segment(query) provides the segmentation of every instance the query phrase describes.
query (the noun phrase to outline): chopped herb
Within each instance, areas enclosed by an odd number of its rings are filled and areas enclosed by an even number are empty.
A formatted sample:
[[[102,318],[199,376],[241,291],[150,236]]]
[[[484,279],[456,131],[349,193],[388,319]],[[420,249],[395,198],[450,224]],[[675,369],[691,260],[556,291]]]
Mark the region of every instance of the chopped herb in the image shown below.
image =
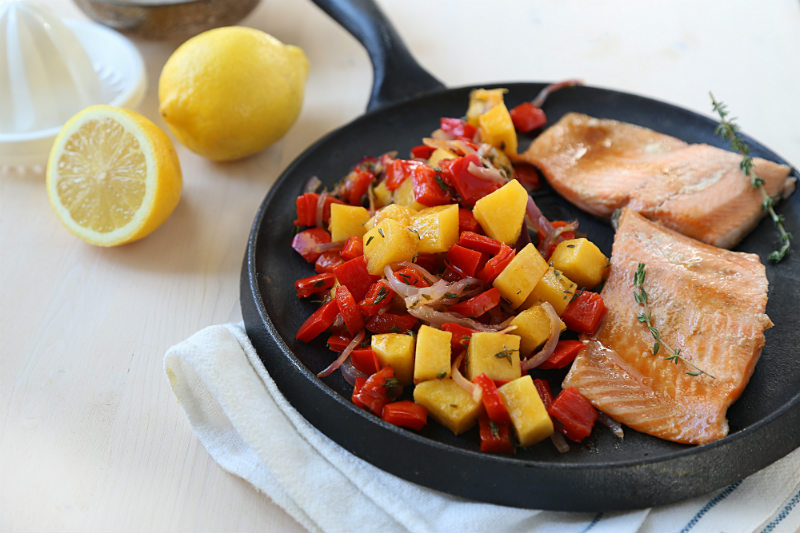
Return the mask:
[[[451,408],[455,409],[458,408],[458,404],[450,403],[452,404],[449,404]]]
[[[576,245],[572,244],[567,244],[566,247],[569,248],[575,248]]]
[[[393,326],[390,330],[391,332],[396,333],[402,333],[402,329],[397,326]]]
[[[378,228],[378,232],[382,238],[385,238],[385,235],[382,229],[380,228]]]
[[[445,371],[441,371],[437,376],[438,379],[441,379],[446,377],[447,376],[447,372]]]
[[[404,279],[407,284],[411,284],[412,282],[411,278],[408,274],[402,273],[401,273],[396,274],[400,277]]]
[[[313,286],[316,287],[320,287],[324,285],[325,285],[326,281],[324,280],[317,280],[314,284]]]
[[[444,295],[444,297],[449,299],[458,298],[458,294],[450,292],[446,292]]]
[[[432,298],[433,297],[426,293],[420,293],[420,294],[423,298],[427,300],[431,300]]]
[[[419,255],[419,253],[417,252],[412,259],[411,263],[416,263],[418,259]]]
[[[504,344],[504,349],[501,351],[495,354],[496,359],[497,358],[504,358],[508,360],[509,364],[513,364],[512,359],[512,353],[519,350],[514,350],[506,348]]]
[[[654,356],[658,354],[662,345],[670,354],[663,359],[678,364],[679,359],[694,370],[686,373],[692,376],[697,376],[704,374],[713,379],[717,378],[698,367],[682,355],[680,349],[675,349],[665,343],[659,331],[653,324],[653,320],[652,313],[648,306],[648,296],[643,286],[646,276],[646,265],[639,262],[633,279],[634,285],[637,290],[634,291],[634,298],[637,303],[643,307],[643,311],[636,317],[639,322],[646,325],[654,341],[652,351]]]
[[[365,245],[369,245],[372,241],[374,238],[375,237],[371,235],[366,242]]]
[[[437,184],[444,192],[448,192],[449,189],[442,179],[438,173],[435,175],[435,179],[437,183]],[[440,169],[439,171],[436,172],[440,172]]]
[[[377,304],[384,300],[389,293],[385,286],[382,285],[379,290],[376,296],[376,298],[373,304]]]
[[[492,436],[496,438],[499,437],[499,429],[495,422],[489,420],[489,423]]]
[[[385,378],[383,386],[389,395],[390,394],[394,393],[400,385],[400,381],[395,377]]]
[[[581,288],[579,291],[574,293],[570,301],[570,303],[572,302],[581,296],[585,290],[584,288]]]

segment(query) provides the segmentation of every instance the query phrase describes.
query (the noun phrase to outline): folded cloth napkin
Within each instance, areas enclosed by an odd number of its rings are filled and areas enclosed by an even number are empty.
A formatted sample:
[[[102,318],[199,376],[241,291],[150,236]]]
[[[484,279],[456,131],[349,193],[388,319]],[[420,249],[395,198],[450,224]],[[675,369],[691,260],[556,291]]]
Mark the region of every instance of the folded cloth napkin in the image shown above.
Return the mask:
[[[800,531],[800,449],[759,472],[716,492],[668,506],[625,512],[575,513],[520,509],[470,501],[419,486],[382,471],[346,451],[309,424],[285,399],[257,356],[241,323],[210,326],[169,349],[165,356],[165,370],[175,394],[197,436],[214,459],[228,471],[244,479],[273,500],[310,531],[336,532],[341,531],[424,531],[639,532],[765,532],[784,533]]]

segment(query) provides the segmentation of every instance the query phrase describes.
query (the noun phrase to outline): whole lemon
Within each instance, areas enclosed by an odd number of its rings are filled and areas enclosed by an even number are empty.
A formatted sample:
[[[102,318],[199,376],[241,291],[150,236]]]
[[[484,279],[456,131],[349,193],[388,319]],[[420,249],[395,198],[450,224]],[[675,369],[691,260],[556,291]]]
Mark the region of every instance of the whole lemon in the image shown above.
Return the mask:
[[[296,120],[301,110],[309,63],[303,51],[298,47],[284,44],[268,34],[252,28],[235,26],[212,29],[187,40],[171,55],[162,70],[159,82],[160,113],[177,139],[192,151],[216,161],[234,160],[256,153],[282,138]]]

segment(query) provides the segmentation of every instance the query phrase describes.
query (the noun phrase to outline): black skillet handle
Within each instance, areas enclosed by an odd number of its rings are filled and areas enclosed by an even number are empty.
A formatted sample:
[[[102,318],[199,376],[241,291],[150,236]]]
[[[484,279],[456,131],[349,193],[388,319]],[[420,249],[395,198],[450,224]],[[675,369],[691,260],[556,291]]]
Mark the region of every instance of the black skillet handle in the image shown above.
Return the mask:
[[[373,66],[373,86],[367,107],[368,111],[382,106],[412,98],[421,94],[443,89],[444,85],[419,65],[409,52],[399,35],[384,14],[372,0],[313,0],[317,5],[355,37],[364,46],[368,53]]]

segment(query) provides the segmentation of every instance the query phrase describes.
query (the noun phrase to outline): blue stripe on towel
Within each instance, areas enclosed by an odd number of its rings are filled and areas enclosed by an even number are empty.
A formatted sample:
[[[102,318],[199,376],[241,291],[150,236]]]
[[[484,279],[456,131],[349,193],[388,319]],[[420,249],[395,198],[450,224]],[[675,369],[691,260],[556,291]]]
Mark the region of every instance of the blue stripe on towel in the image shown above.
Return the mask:
[[[596,524],[600,521],[603,516],[604,512],[599,512],[594,516],[592,520],[580,533],[586,533],[593,529]]]
[[[800,491],[798,491],[784,507],[778,515],[762,529],[761,533],[769,533],[774,530],[777,525],[788,516],[797,504],[800,503]]]
[[[728,486],[728,487],[718,494],[702,507],[686,525],[681,529],[681,533],[688,533],[700,520],[706,513],[719,503],[726,498],[737,488],[741,485],[742,481],[741,480]]]

